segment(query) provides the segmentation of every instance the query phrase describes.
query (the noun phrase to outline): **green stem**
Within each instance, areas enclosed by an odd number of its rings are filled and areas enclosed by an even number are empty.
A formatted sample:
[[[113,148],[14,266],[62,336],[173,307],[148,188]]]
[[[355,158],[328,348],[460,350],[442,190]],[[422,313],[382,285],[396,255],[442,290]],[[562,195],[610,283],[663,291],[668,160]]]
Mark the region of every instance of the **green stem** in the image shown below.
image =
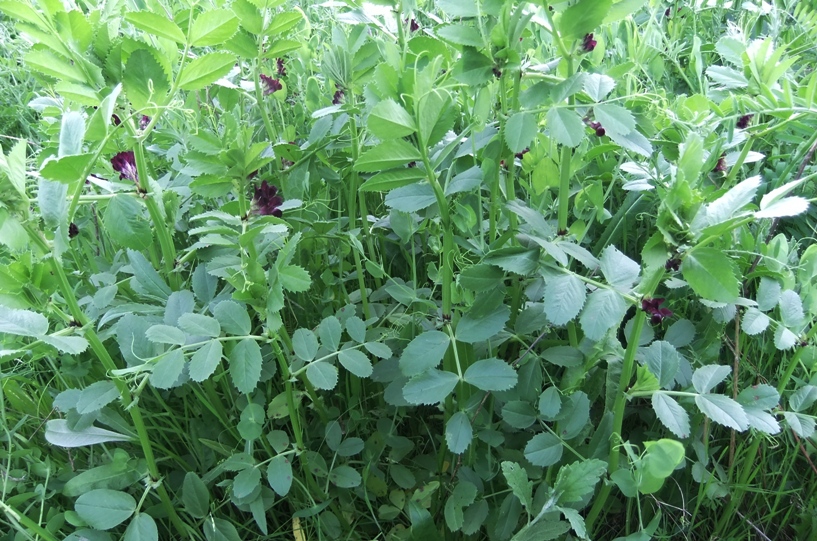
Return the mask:
[[[25,529],[16,528],[23,533],[35,534],[43,539],[47,541],[58,541],[58,538],[32,520],[27,516],[0,500],[0,508],[12,524],[18,523]]]

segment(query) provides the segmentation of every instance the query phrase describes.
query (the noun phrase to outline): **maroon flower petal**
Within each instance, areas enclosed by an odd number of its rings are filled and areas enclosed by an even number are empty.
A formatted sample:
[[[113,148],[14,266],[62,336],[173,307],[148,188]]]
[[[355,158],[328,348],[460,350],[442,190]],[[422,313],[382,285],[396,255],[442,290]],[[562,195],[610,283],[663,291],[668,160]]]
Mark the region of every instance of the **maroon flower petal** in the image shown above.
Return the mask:
[[[120,173],[120,179],[128,179],[138,184],[138,175],[135,162],[134,151],[124,151],[116,154],[111,160],[112,169]]]
[[[263,94],[268,95],[282,89],[283,87],[279,80],[263,74],[261,74],[260,78],[264,88]]]

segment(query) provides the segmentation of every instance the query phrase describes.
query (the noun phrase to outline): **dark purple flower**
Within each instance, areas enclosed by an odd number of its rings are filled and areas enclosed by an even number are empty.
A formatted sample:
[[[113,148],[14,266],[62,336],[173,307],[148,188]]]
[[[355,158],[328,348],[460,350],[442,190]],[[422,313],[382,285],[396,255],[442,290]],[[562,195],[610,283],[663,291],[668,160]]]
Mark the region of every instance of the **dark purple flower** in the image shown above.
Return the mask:
[[[496,67],[495,66],[492,70],[493,74],[496,78],[500,78],[502,75],[502,71]]]
[[[146,116],[148,115],[143,115],[140,119],[139,124],[139,128],[142,130],[146,129],[150,122],[150,117]]]
[[[590,122],[590,127],[595,130],[595,135],[599,137],[603,137],[606,133],[605,129],[601,126],[600,122],[593,121],[595,122]]]
[[[253,201],[258,215],[271,215],[277,217],[282,217],[282,212],[278,207],[283,203],[283,199],[278,195],[278,188],[270,184],[265,180],[255,190]]]
[[[344,99],[344,93],[343,89],[339,88],[338,88],[334,94],[333,97],[332,103],[333,105],[337,105],[343,103]]]
[[[263,95],[268,95],[282,89],[283,87],[279,80],[263,74],[261,74],[260,77],[264,87]]]
[[[737,128],[742,129],[746,129],[749,125],[750,122],[753,116],[753,114],[748,114],[740,117],[736,124]]]
[[[665,264],[665,271],[678,271],[681,263],[680,259],[674,257],[667,260]]]
[[[119,126],[121,123],[121,121],[117,114],[112,114],[111,118],[111,122],[115,125],[113,126]]]
[[[597,41],[592,38],[594,37],[593,33],[588,33],[590,34],[586,34],[583,40],[582,50],[585,52],[592,52],[597,45]]]
[[[526,148],[520,152],[515,154],[515,157],[520,160],[523,159],[524,155],[528,153],[531,150],[528,148]]]
[[[407,164],[408,169],[409,168],[413,168],[417,166],[417,162],[416,161],[412,161]]]
[[[75,237],[79,234],[79,230],[77,225],[73,222],[69,224],[68,233],[69,239],[73,239]]]
[[[124,151],[116,154],[111,160],[112,169],[120,173],[120,179],[128,179],[138,184],[139,180],[135,161],[134,151]]]
[[[672,316],[673,312],[665,308],[660,308],[660,305],[665,302],[665,298],[660,298],[648,299],[646,298],[642,300],[642,310],[651,315],[650,322],[653,325],[660,324],[663,319]]]
[[[283,58],[277,58],[276,60],[277,72],[278,76],[281,77],[285,77],[287,74],[285,65],[284,60]]]
[[[727,167],[725,155],[721,155],[717,162],[715,168],[714,166],[713,172],[725,172],[727,169]]]
[[[410,30],[411,32],[415,32],[419,30],[421,28],[420,27],[416,20],[412,18],[410,22]]]

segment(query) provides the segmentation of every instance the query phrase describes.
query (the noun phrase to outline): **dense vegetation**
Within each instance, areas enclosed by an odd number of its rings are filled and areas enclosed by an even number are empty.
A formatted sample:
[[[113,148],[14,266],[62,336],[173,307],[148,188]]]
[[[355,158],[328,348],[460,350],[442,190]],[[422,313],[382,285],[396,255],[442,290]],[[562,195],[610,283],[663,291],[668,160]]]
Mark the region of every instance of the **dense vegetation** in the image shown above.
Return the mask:
[[[797,0],[575,0],[529,3],[489,0],[298,2],[271,0],[62,2],[55,0],[0,0],[0,392],[0,539],[6,540],[475,539],[807,539],[817,535],[815,446],[817,269],[814,154],[817,149],[817,10]]]

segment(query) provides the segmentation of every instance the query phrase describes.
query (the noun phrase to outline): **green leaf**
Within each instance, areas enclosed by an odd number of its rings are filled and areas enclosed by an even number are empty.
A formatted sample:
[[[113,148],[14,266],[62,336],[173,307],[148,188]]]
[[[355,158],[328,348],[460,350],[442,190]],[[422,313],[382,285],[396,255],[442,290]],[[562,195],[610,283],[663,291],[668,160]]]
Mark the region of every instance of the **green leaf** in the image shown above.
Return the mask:
[[[474,166],[454,176],[446,185],[443,193],[447,197],[458,193],[471,191],[480,186],[483,180],[483,171],[479,166]]]
[[[561,440],[552,434],[548,433],[540,433],[531,438],[525,447],[524,451],[525,457],[532,465],[543,467],[547,467],[557,463],[561,459],[563,452],[563,446]]]
[[[534,523],[527,525],[511,538],[511,541],[549,541],[559,538],[570,529],[570,523],[559,520],[555,521],[543,519]]]
[[[169,389],[175,385],[184,368],[185,362],[184,356],[181,349],[174,349],[162,357],[155,365],[150,376],[150,383],[155,387],[161,389]]]
[[[194,336],[218,337],[221,333],[221,327],[217,319],[202,314],[190,313],[185,313],[179,317],[178,322],[179,327],[187,333]]]
[[[438,27],[435,31],[438,37],[455,44],[479,48],[483,46],[483,41],[478,29],[474,27],[468,26],[461,24],[448,24]]]
[[[292,344],[294,352],[298,358],[306,362],[312,361],[316,356],[319,346],[317,337],[311,330],[302,328],[296,330],[292,336]]]
[[[417,108],[418,116],[419,140],[421,145],[429,148],[441,141],[447,132],[452,129],[457,118],[457,110],[448,91],[440,89],[434,89],[420,97]]]
[[[585,137],[585,130],[584,125],[579,115],[575,111],[559,107],[551,107],[546,116],[546,121],[552,138],[560,144],[570,147],[575,147],[579,145]]]
[[[774,345],[779,350],[785,350],[793,348],[798,342],[798,336],[782,325],[777,327],[774,334]]]
[[[222,52],[216,52],[203,55],[197,58],[185,66],[180,76],[179,85],[182,90],[199,90],[211,84],[227,74],[234,66],[236,61],[234,55]]]
[[[600,269],[608,282],[611,285],[619,291],[628,292],[638,279],[640,269],[640,265],[622,253],[614,245],[609,245],[603,252],[600,259]]]
[[[207,541],[242,541],[234,525],[226,519],[209,517],[208,520],[203,521],[203,528],[204,535]]]
[[[682,275],[696,293],[709,300],[727,303],[732,303],[737,299],[739,291],[739,282],[735,274],[735,266],[731,259],[719,249],[703,247],[687,253],[681,266]]]
[[[504,132],[505,140],[508,147],[512,152],[517,153],[521,152],[530,145],[537,133],[537,123],[536,118],[533,114],[526,112],[519,112],[511,116],[507,121],[505,125]]]
[[[403,388],[403,396],[405,400],[411,404],[422,404],[429,405],[436,404],[444,400],[453,390],[459,380],[456,374],[435,369],[430,369],[410,379]]]
[[[392,139],[383,142],[369,149],[360,156],[354,166],[354,170],[360,172],[375,172],[396,167],[407,164],[413,161],[421,161],[422,157],[418,150],[409,142],[399,139]]]
[[[293,11],[283,12],[278,14],[273,17],[266,31],[266,35],[272,37],[280,34],[284,34],[299,24],[303,18],[302,12],[298,9]]]
[[[236,33],[238,29],[239,21],[231,10],[223,9],[214,9],[200,14],[193,23],[190,33],[190,44],[193,46],[210,46],[222,44]]]
[[[404,350],[399,361],[399,366],[402,373],[406,376],[410,377],[415,376],[438,366],[450,344],[450,340],[449,336],[442,332],[434,330],[424,332],[413,339]]]
[[[589,421],[590,415],[590,402],[586,393],[582,391],[576,391],[565,400],[555,431],[563,440],[569,440],[579,435],[584,429]]]
[[[690,227],[696,233],[701,231],[705,228],[720,224],[729,220],[754,199],[755,194],[761,183],[761,179],[759,175],[747,179],[732,188],[716,200],[701,209],[695,217]],[[701,152],[703,143],[698,135]],[[694,172],[689,174],[698,174]]]
[[[159,541],[158,528],[153,518],[150,515],[143,513],[135,515],[129,524],[124,534],[123,541]]]
[[[674,434],[680,438],[687,438],[690,434],[690,425],[688,413],[678,403],[675,399],[665,393],[659,391],[654,393],[651,398],[652,406],[658,418],[664,426]]]
[[[583,88],[590,98],[597,102],[603,100],[615,87],[616,83],[614,79],[606,75],[593,73],[589,73],[583,79]]]
[[[456,338],[462,342],[471,343],[476,343],[488,340],[503,330],[505,325],[510,318],[510,308],[503,304],[501,304],[487,314],[477,313],[473,308],[461,318],[456,328]]]
[[[160,63],[148,49],[138,49],[130,54],[123,72],[123,88],[127,97],[135,109],[143,109],[151,102],[159,104],[163,103],[170,86],[168,75]]]
[[[391,358],[392,354],[392,350],[385,344],[378,342],[367,342],[363,345],[370,353],[381,359],[387,359]]]
[[[751,407],[769,410],[775,408],[779,405],[780,396],[776,389],[770,385],[766,384],[757,384],[747,388],[742,391],[736,399],[745,407]]]
[[[541,357],[548,362],[555,365],[565,367],[573,367],[578,366],[584,361],[584,355],[579,349],[569,346],[557,346],[546,349],[541,353]]]
[[[644,360],[648,368],[657,378],[661,387],[667,389],[671,387],[680,365],[680,357],[677,351],[669,342],[663,341],[655,341],[644,351]]]
[[[297,265],[286,265],[279,269],[278,274],[284,289],[295,293],[300,293],[308,291],[311,286],[311,279],[309,273],[304,269]]]
[[[48,321],[46,317],[38,313],[26,310],[15,309],[0,305],[0,333],[5,333],[22,336],[37,337],[48,333]]]
[[[338,359],[341,365],[354,375],[363,378],[369,377],[372,373],[373,369],[371,362],[365,354],[358,349],[342,349],[338,355]]]
[[[420,180],[428,178],[424,170],[416,168],[411,168],[399,169],[381,172],[374,175],[364,182],[360,187],[360,191],[367,192],[384,192],[412,184]]]
[[[761,210],[755,213],[755,218],[774,218],[796,216],[806,212],[809,207],[809,201],[803,197],[795,196],[790,196],[774,201],[766,205],[761,202]]]
[[[260,348],[255,340],[247,338],[238,343],[233,349],[228,356],[230,363],[229,371],[233,382],[238,391],[244,394],[248,394],[255,390],[261,375],[262,356]]]
[[[546,389],[539,397],[538,408],[541,415],[548,420],[554,420],[561,410],[561,399],[558,387],[552,386]]]
[[[749,307],[746,311],[741,319],[741,329],[748,335],[753,336],[761,333],[767,329],[770,323],[770,318],[765,314],[753,307]]]
[[[694,338],[696,333],[694,324],[687,319],[680,319],[672,324],[667,330],[663,338],[677,349],[684,347],[690,344]]]
[[[85,351],[89,346],[88,342],[85,338],[74,336],[63,336],[55,334],[42,336],[39,338],[44,342],[56,348],[61,352],[76,355]]]
[[[796,412],[803,412],[808,410],[814,403],[817,398],[817,386],[811,385],[804,385],[795,391],[789,398],[789,405],[792,410]]]
[[[405,109],[395,101],[390,99],[385,99],[374,106],[368,117],[367,126],[375,136],[383,140],[405,137],[414,133],[416,129],[413,119]]]
[[[318,327],[318,332],[322,345],[326,348],[332,351],[337,351],[339,347],[342,332],[342,328],[339,320],[334,316],[330,316],[321,321]]]
[[[556,481],[554,485],[554,491],[558,496],[559,503],[569,503],[581,501],[586,495],[593,491],[594,487],[606,470],[607,466],[606,462],[596,459],[590,459],[588,460],[575,462],[571,464],[562,466],[559,470]]]
[[[728,397],[723,395],[713,394],[700,394],[695,397],[696,404],[703,413],[713,421],[726,427],[741,431],[746,430],[749,426],[748,418],[739,403]]]
[[[165,16],[162,16],[149,11],[137,11],[125,13],[125,19],[137,28],[156,36],[172,40],[178,43],[185,43],[186,39],[185,35],[179,27],[170,19]]]
[[[362,478],[360,474],[350,466],[342,465],[334,468],[329,474],[329,480],[335,485],[342,488],[353,488],[358,486],[362,483]]]
[[[726,66],[711,66],[706,69],[706,74],[716,85],[720,85],[723,89],[729,89],[744,88],[750,85],[748,79],[739,71]]]
[[[243,498],[249,495],[260,485],[261,477],[260,469],[256,467],[251,467],[240,471],[233,480],[233,492],[236,498]]]
[[[619,105],[611,103],[603,103],[594,106],[594,115],[597,121],[601,123],[602,127],[609,132],[614,132],[621,135],[626,135],[635,130],[636,123],[634,117],[630,111]]]
[[[458,531],[463,528],[465,521],[463,507],[471,505],[475,500],[477,493],[477,487],[472,483],[465,480],[458,482],[450,496],[446,501],[444,513],[446,524],[452,532]]]
[[[172,326],[161,324],[156,324],[147,329],[146,338],[152,342],[161,344],[182,345],[186,344],[186,338],[184,332],[177,328]]]
[[[538,266],[540,253],[538,249],[527,249],[520,246],[502,248],[491,252],[483,259],[483,263],[496,266],[506,271],[525,276],[535,271]]]
[[[215,371],[221,360],[223,352],[223,348],[221,342],[217,340],[211,340],[195,352],[191,359],[189,367],[189,374],[191,379],[196,382],[201,382],[209,378]]]
[[[589,339],[597,341],[601,339],[609,329],[619,325],[627,310],[628,306],[619,293],[606,289],[598,289],[590,295],[580,318],[582,329]]]
[[[105,380],[94,383],[83,389],[76,404],[76,409],[78,413],[82,415],[95,412],[117,399],[120,398],[120,394],[114,383],[110,381]]]
[[[98,530],[108,530],[122,523],[132,515],[136,508],[136,499],[124,492],[106,489],[96,489],[79,496],[75,503],[75,511],[86,524]]]
[[[557,26],[563,38],[572,38],[577,39],[582,38],[589,33],[593,33],[596,29],[604,20],[611,8],[612,4],[612,0],[580,0],[567,8],[562,14]]]
[[[291,487],[292,481],[292,466],[287,456],[280,455],[273,458],[270,462],[267,471],[267,479],[270,486],[279,496],[283,497],[287,495]]]
[[[697,392],[702,394],[709,393],[713,388],[724,380],[731,373],[731,369],[727,366],[721,365],[705,365],[696,370],[692,377],[693,386]]]
[[[81,430],[72,430],[68,425],[68,421],[63,419],[54,419],[46,422],[45,438],[50,444],[61,447],[68,448],[74,448],[109,442],[125,442],[130,441],[130,437],[116,432],[92,426],[87,427]]]
[[[492,60],[480,52],[477,48],[465,46],[463,49],[461,58],[457,62],[453,71],[453,77],[459,82],[469,86],[475,87],[480,86],[493,78],[492,70],[493,66]]]
[[[236,302],[229,300],[218,303],[213,310],[214,315],[224,331],[230,334],[241,336],[250,334],[251,328],[251,321],[246,309]]]
[[[437,7],[451,18],[465,18],[478,17],[480,13],[475,0],[436,0]]]
[[[463,376],[464,381],[484,391],[504,391],[512,389],[516,385],[518,378],[517,372],[505,361],[495,358],[479,360],[467,368]]]
[[[0,11],[8,15],[21,21],[27,22],[39,28],[44,28],[43,17],[34,9],[30,5],[20,1],[2,1],[0,4]]]
[[[31,49],[24,57],[25,65],[41,73],[59,80],[67,80],[79,83],[86,83],[86,75],[78,66],[71,63],[63,57],[47,50],[37,49]]]
[[[409,213],[418,211],[429,207],[437,202],[435,194],[431,185],[427,183],[414,183],[409,185],[394,189],[389,192],[385,198],[385,202],[388,207],[400,211]]]
[[[573,274],[562,274],[546,280],[544,299],[544,312],[552,324],[558,326],[563,325],[575,318],[580,312],[586,301],[586,288],[583,282]]]
[[[782,324],[791,328],[798,328],[803,325],[805,318],[805,314],[803,308],[803,303],[799,295],[793,290],[787,289],[781,293],[779,301],[780,316]]]
[[[62,157],[80,154],[82,150],[82,145],[85,132],[85,123],[84,116],[80,113],[76,111],[69,111],[64,115],[62,119],[59,138],[58,157]]]
[[[476,292],[480,292],[485,291],[499,287],[503,285],[504,273],[498,268],[492,265],[478,264],[467,268],[459,274],[458,281],[461,286]]]
[[[118,194],[109,200],[103,216],[103,221],[106,231],[114,242],[121,246],[135,250],[145,250],[152,244],[153,236],[151,224],[144,216],[144,208],[138,199],[124,194]]]
[[[44,178],[66,184],[73,185],[83,179],[80,178],[94,157],[92,154],[77,154],[54,159],[49,159],[44,162],[42,167],[40,173]]]
[[[312,384],[319,389],[328,390],[334,389],[337,384],[338,378],[338,370],[335,366],[325,362],[312,362],[307,368],[306,373],[307,377]]]
[[[502,472],[507,482],[513,493],[519,500],[529,513],[533,511],[533,482],[528,480],[528,476],[525,470],[518,463],[507,461],[502,461],[501,466]]]
[[[350,338],[352,338],[355,342],[362,343],[366,341],[366,324],[358,316],[350,316],[345,322],[346,331]]]
[[[526,401],[517,400],[513,400],[508,402],[503,406],[501,414],[504,421],[514,428],[522,430],[528,428],[536,422],[536,412],[530,403]]]
[[[466,413],[460,411],[451,416],[446,424],[445,431],[445,438],[449,451],[455,454],[462,454],[468,447],[473,439],[473,430],[469,419]]]

